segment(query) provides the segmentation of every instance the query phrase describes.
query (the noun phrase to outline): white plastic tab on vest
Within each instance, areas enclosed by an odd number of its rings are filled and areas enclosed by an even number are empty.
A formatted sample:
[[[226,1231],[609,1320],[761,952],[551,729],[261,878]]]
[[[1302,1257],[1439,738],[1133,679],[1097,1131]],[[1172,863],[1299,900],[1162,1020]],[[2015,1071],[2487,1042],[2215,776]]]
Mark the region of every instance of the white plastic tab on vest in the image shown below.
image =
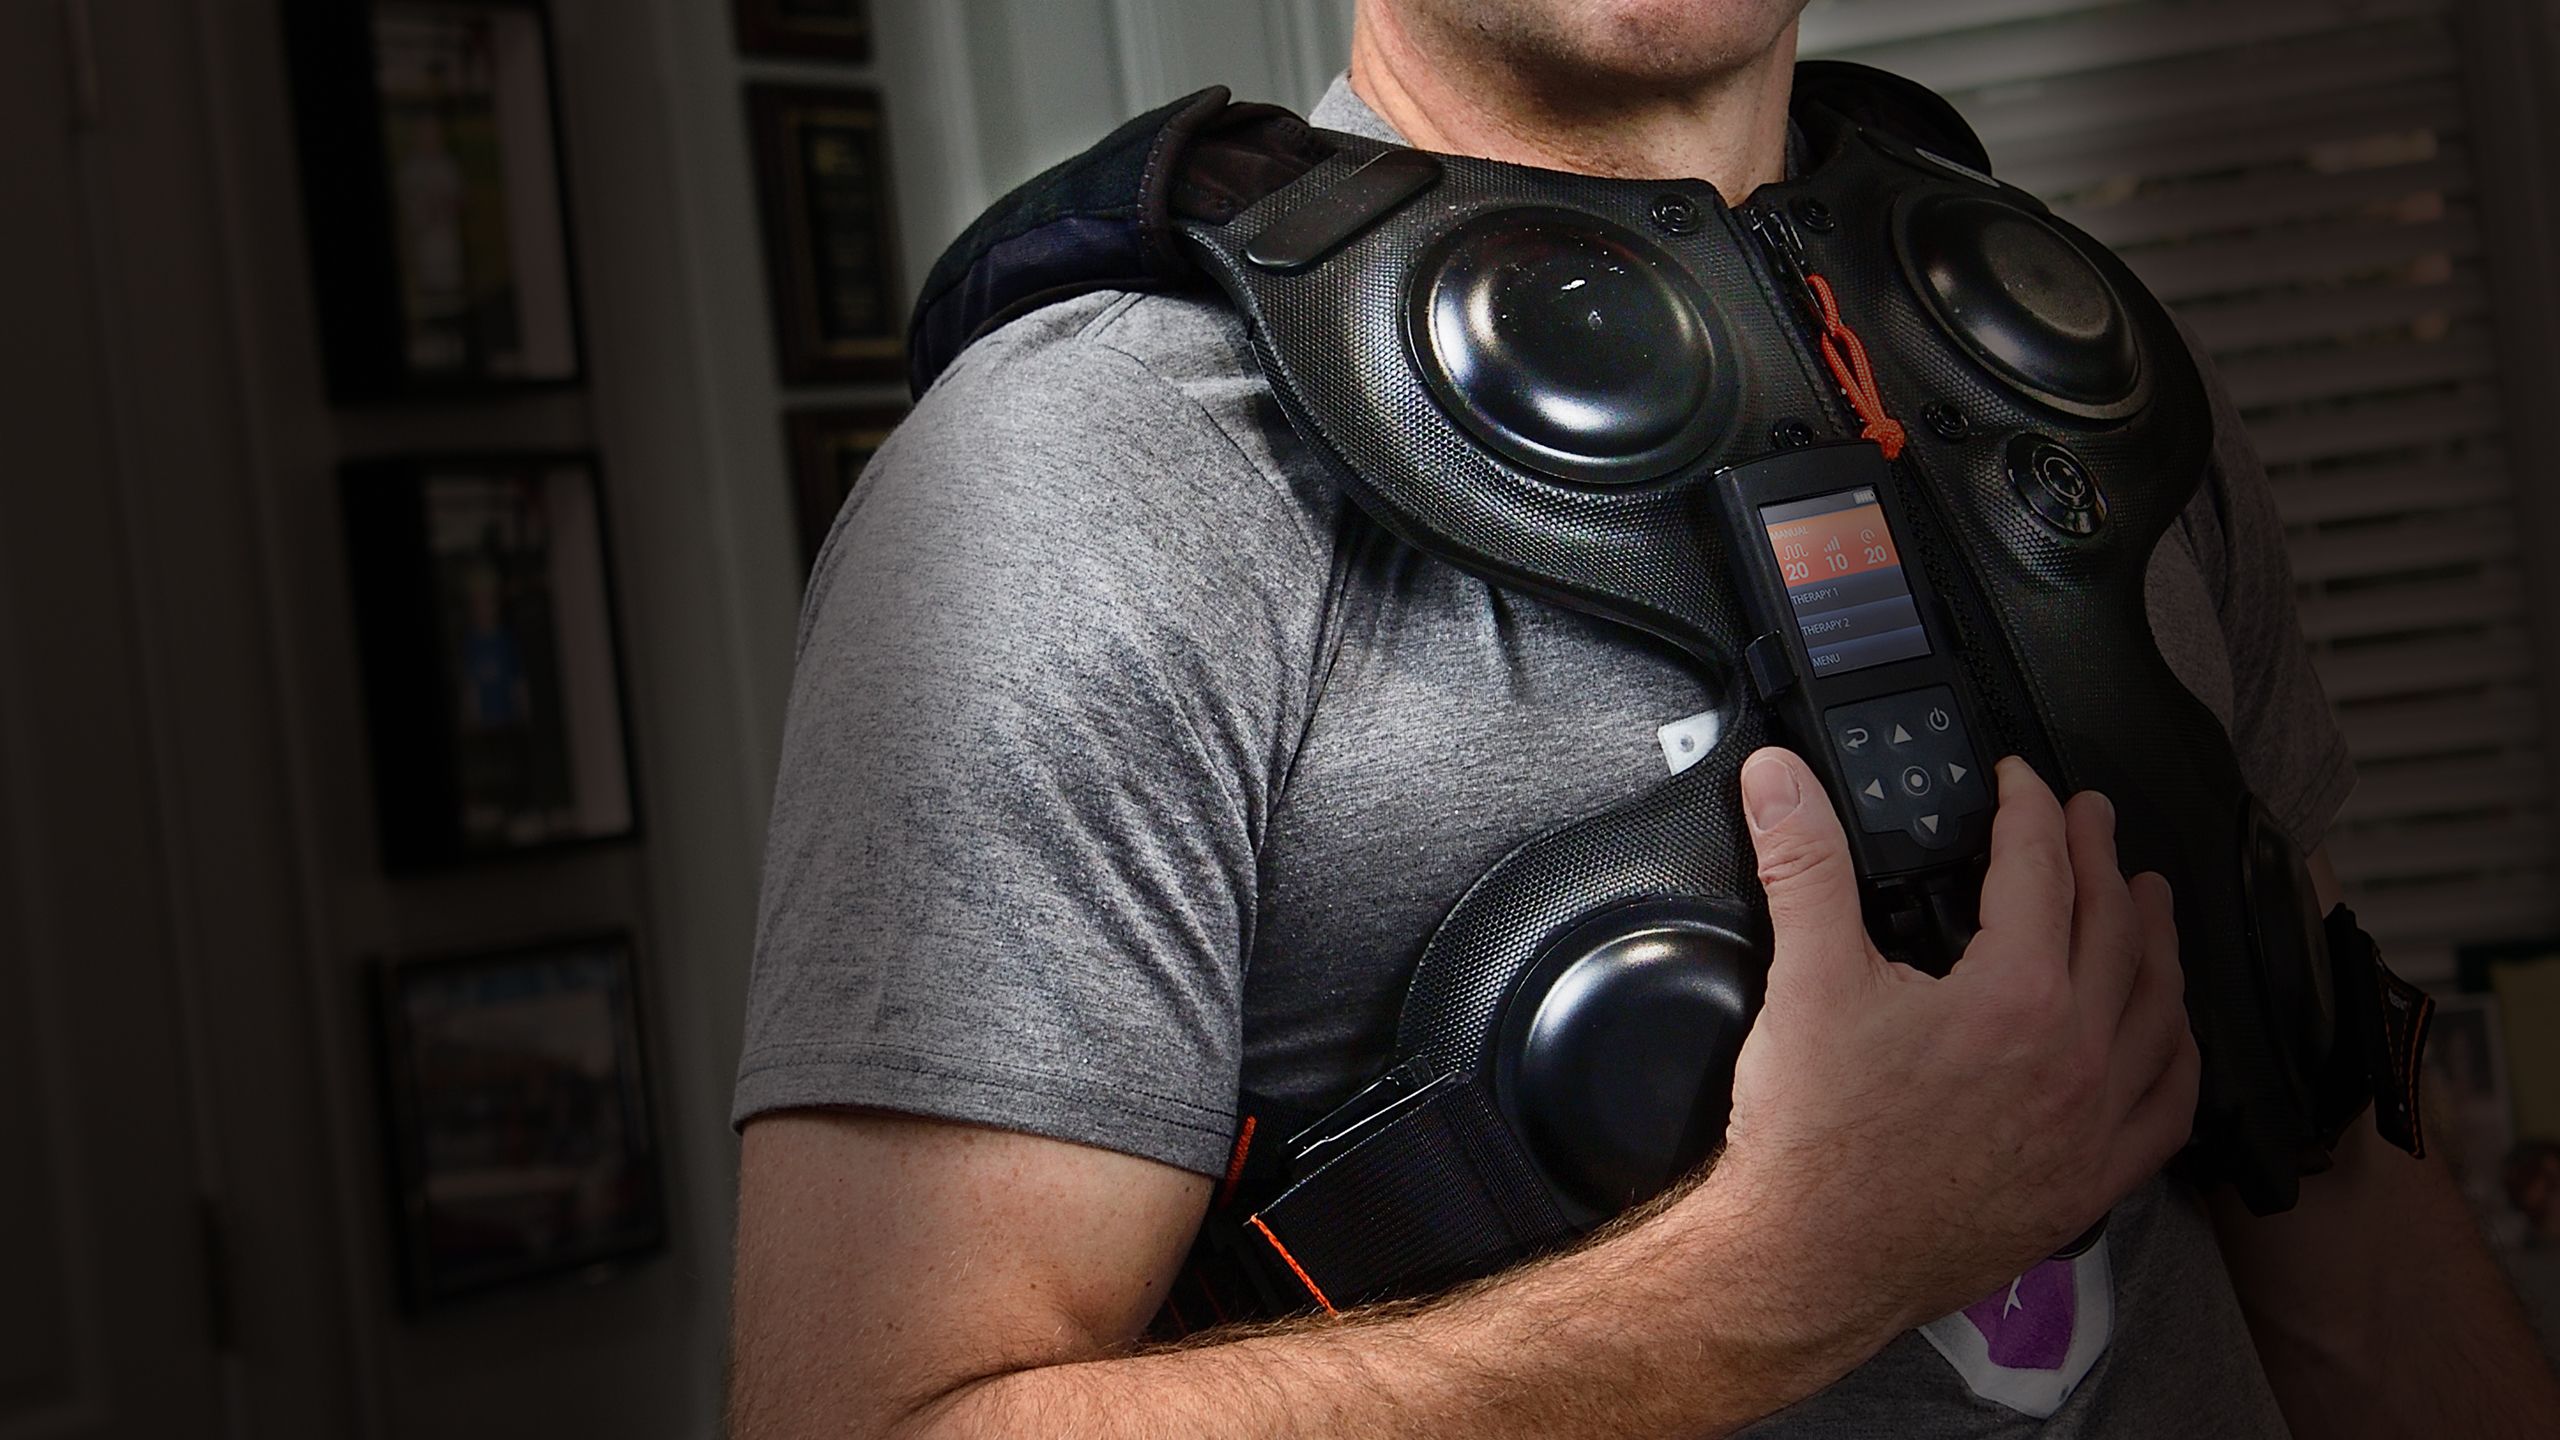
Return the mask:
[[[1719,712],[1710,710],[1658,727],[1657,736],[1670,772],[1675,775],[1683,772],[1705,757],[1714,747],[1721,735],[1722,721]]]

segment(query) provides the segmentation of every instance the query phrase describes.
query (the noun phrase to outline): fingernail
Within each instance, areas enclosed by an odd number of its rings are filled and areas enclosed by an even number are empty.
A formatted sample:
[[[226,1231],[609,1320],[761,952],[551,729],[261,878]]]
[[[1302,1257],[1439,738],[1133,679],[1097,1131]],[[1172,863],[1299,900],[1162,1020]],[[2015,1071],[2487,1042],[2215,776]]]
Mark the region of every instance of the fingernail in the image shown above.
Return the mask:
[[[2102,792],[2092,792],[2101,808],[2107,825],[2111,832],[2117,827],[2117,811],[2111,799]]]
[[[1742,771],[1741,780],[1745,809],[1754,830],[1770,829],[1783,822],[1799,808],[1802,800],[1801,786],[1794,766],[1774,755],[1763,754],[1751,757]]]

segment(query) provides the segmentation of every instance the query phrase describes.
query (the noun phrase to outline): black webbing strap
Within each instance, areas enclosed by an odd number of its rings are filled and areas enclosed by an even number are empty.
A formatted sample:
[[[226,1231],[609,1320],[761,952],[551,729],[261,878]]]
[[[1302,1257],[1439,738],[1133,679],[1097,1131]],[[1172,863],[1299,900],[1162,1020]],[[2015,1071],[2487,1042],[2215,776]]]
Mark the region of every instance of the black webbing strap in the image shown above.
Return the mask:
[[[2321,1118],[2324,1139],[2333,1144],[2370,1097],[2376,1129],[2387,1141],[2416,1157],[2425,1155],[2421,1086],[2424,1048],[2434,1009],[2432,997],[2388,968],[2373,938],[2360,927],[2352,911],[2340,904],[2326,916],[2325,927],[2333,969],[2341,1043]]]
[[[1193,1247],[1148,1332],[1155,1339],[1170,1341],[1228,1324],[1272,1319],[1309,1308],[1302,1288],[1279,1272],[1267,1245],[1246,1226],[1246,1217],[1287,1187],[1290,1171],[1287,1137],[1309,1116],[1248,1090],[1238,1096],[1238,1126],[1227,1171],[1214,1191]]]
[[[1277,1270],[1302,1290],[1305,1304],[1336,1310],[1380,1299],[1428,1293],[1511,1264],[1570,1238],[1575,1232],[1499,1117],[1488,1087],[1476,1076],[1444,1076],[1404,1100],[1356,1143],[1295,1183],[1246,1223],[1269,1249]]]

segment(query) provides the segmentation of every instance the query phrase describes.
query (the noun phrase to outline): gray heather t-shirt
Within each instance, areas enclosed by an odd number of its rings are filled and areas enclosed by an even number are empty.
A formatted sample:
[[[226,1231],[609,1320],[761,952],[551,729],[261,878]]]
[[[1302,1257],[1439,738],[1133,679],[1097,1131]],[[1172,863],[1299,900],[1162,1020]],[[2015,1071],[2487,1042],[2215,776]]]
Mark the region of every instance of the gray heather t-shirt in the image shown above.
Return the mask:
[[[1667,772],[1657,728],[1715,707],[1720,697],[1661,642],[1490,585],[1389,538],[1339,496],[1284,421],[1234,315],[1206,298],[1095,295],[1028,316],[968,350],[876,456],[829,539],[808,592],[774,810],[735,1119],[798,1106],[872,1106],[1053,1136],[1215,1175],[1228,1158],[1239,1086],[1300,1106],[1341,1099],[1385,1064],[1409,962],[1464,886],[1526,837],[1658,782]],[[1975,1396],[1925,1340],[1908,1335],[1833,1390],[1771,1421],[1765,1433],[1796,1436],[2270,1436],[2284,1433],[2204,1215],[2189,1190],[2157,1181],[2119,1209],[2108,1236],[2116,1285],[2114,1343],[2060,1411],[2043,1425]],[[2223,447],[2211,480],[2153,569],[2153,627],[2178,673],[2228,724],[2253,785],[2301,841],[2316,842],[2352,783],[2350,767],[2296,627],[2277,511],[2224,400]],[[1384,123],[1337,84],[1316,122],[1394,140]]]

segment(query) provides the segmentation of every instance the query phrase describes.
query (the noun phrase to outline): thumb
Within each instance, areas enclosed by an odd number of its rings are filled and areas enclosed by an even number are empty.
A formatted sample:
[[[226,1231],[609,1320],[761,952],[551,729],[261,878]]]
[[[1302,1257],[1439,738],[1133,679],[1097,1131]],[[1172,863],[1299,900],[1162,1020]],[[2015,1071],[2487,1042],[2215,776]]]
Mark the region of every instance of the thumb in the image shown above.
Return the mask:
[[[1773,972],[1806,970],[1833,973],[1867,969],[1877,961],[1864,928],[1855,872],[1840,821],[1809,767],[1791,752],[1773,747],[1760,750],[1747,759],[1741,773],[1742,800],[1757,858],[1758,875],[1766,893],[1775,943]]]

